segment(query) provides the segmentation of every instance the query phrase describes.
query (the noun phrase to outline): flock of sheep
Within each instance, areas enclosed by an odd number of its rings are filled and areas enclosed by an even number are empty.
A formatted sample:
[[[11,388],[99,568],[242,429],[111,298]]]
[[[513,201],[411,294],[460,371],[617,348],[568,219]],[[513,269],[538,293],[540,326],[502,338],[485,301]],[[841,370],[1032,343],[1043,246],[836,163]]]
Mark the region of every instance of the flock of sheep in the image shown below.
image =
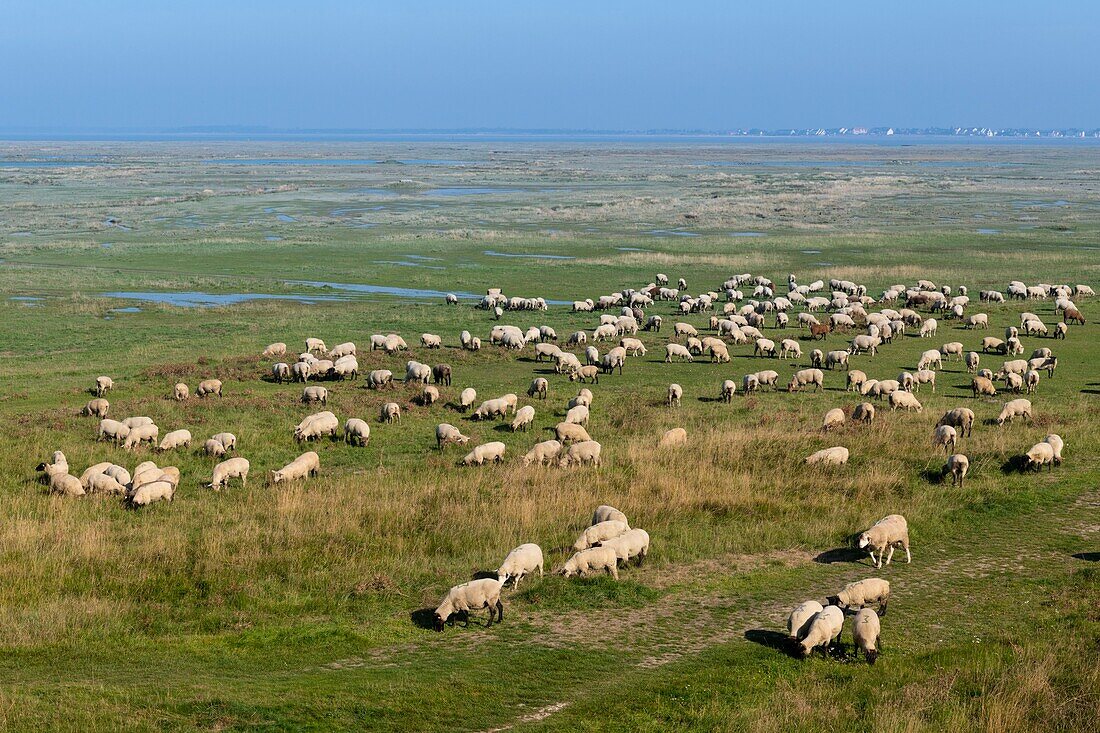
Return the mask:
[[[535,362],[549,361],[563,380],[585,384],[567,403],[565,418],[554,427],[555,438],[535,443],[521,459],[523,465],[601,465],[602,446],[587,431],[594,395],[589,386],[648,352],[639,331],[661,332],[663,316],[644,313],[659,301],[670,301],[678,314],[707,314],[712,335],[700,336],[698,327],[677,321],[664,348],[664,362],[691,361],[705,354],[714,364],[730,363],[730,347],[750,346],[753,356],[782,360],[802,357],[802,345],[792,337],[776,341],[763,336],[769,317],[776,329],[787,327],[797,307],[797,323],[813,342],[855,329],[846,348],[810,351],[810,368],[796,370],[786,385],[787,391],[823,390],[826,372],[845,370],[845,390],[888,403],[892,410],[922,411],[917,395],[923,385],[935,392],[937,371],[948,358],[966,363],[975,397],[1007,392],[1035,394],[1043,373],[1052,378],[1059,362],[1049,347],[1036,348],[1028,359],[1006,358],[996,372],[980,366],[984,355],[1022,356],[1021,335],[1067,338],[1070,325],[1086,322],[1074,300],[1095,295],[1090,286],[1008,284],[1009,298],[1052,299],[1063,320],[1050,328],[1034,313],[1021,313],[1020,324],[1006,326],[1004,338],[984,337],[979,350],[968,351],[957,340],[923,352],[913,372],[904,371],[894,379],[875,379],[849,365],[850,356],[861,354],[871,358],[908,330],[933,339],[939,325],[935,317],[958,321],[968,329],[988,329],[989,315],[966,312],[971,303],[966,287],[951,288],[920,279],[914,286],[894,285],[873,299],[863,285],[843,280],[821,281],[802,286],[790,274],[784,296],[768,278],[743,274],[727,279],[719,290],[688,296],[683,278],[671,289],[668,277],[660,273],[650,285],[572,303],[575,313],[618,309],[617,314],[602,313],[591,332],[576,330],[562,341],[550,326],[493,325],[487,342],[519,353],[529,348]],[[872,662],[877,652],[879,618],[866,607],[877,605],[884,614],[890,584],[873,577],[850,585],[826,604],[808,601],[792,611],[788,630],[804,654],[839,638],[846,610],[854,611],[853,638]],[[144,461],[131,473],[110,461],[93,465],[78,477],[70,473],[64,454],[59,450],[39,467],[52,491],[68,496],[96,493],[118,494],[135,507],[173,498],[181,476],[177,468]],[[567,576],[606,572],[617,579],[620,563],[645,560],[650,535],[629,525],[623,512],[600,505],[560,572]],[[274,382],[302,382],[302,403],[327,405],[329,392],[317,381],[359,379],[357,346],[349,341],[329,349],[322,339],[309,338],[295,361],[276,361],[269,371]],[[489,609],[489,623],[504,616],[500,594],[505,583],[543,569],[543,554],[537,544],[524,544],[509,552],[495,578],[475,580],[452,588],[435,613],[437,629],[474,610]],[[101,375],[81,413],[100,418],[96,437],[137,451],[145,442],[163,452],[191,446],[193,434],[182,428],[161,435],[150,417],[108,418],[113,379]],[[520,405],[514,392],[479,402],[474,388],[462,389],[456,407],[474,420],[508,419],[512,431],[526,431],[535,421],[535,405]],[[960,438],[971,436],[976,415],[967,407],[948,410],[936,425],[931,441],[948,453],[943,472],[960,486],[970,469],[967,455],[953,452]],[[292,429],[298,443],[327,437],[363,447],[370,441],[371,425],[362,418],[339,419],[326,409],[306,417]],[[868,549],[879,568],[901,546],[910,560],[908,528],[902,516],[889,515],[860,536],[860,547]],[[403,383],[419,385],[419,403],[429,407],[440,400],[439,387],[452,385],[452,367],[407,360]],[[721,382],[718,395],[723,402],[781,384],[778,370],[765,369]],[[499,320],[506,311],[546,311],[545,299],[508,297],[492,288],[477,305]],[[1062,461],[1063,438],[1053,433],[1023,453],[1027,466],[1049,469]],[[825,413],[821,428],[828,433],[850,420],[861,425],[875,421],[876,405],[864,400],[848,412],[836,406]],[[309,450],[287,465],[270,472],[271,483],[301,480],[318,473],[321,459]],[[237,455],[215,464],[208,487],[218,491],[234,478],[246,485],[250,461]],[[467,466],[504,461],[506,444],[495,440],[472,447],[459,463]],[[995,423],[1033,419],[1032,401],[1019,396],[1005,403]],[[849,448],[835,445],[805,458],[809,465],[840,466],[849,462]],[[236,436],[223,432],[206,439],[201,450],[218,459],[236,450]],[[470,443],[458,427],[443,421],[434,430],[438,449]],[[393,355],[410,349],[398,333],[370,337],[370,348]],[[377,368],[364,376],[367,388],[378,391],[394,385],[393,371]],[[533,402],[547,399],[551,382],[538,376],[525,392]],[[222,381],[210,379],[200,382],[194,394],[200,398],[222,396]],[[672,428],[658,439],[662,448],[687,444],[685,429]],[[386,401],[378,417],[383,424],[400,422],[401,405]],[[443,337],[425,332],[418,341],[425,352],[442,348]],[[458,339],[462,350],[479,351],[482,340],[463,330]],[[679,407],[685,390],[674,382],[667,387],[667,406]],[[288,354],[286,343],[272,343],[261,354],[276,360]],[[189,385],[180,382],[170,392],[176,401],[191,399]],[[981,291],[981,302],[1004,302],[1000,291]],[[602,355],[597,343],[615,343]]]

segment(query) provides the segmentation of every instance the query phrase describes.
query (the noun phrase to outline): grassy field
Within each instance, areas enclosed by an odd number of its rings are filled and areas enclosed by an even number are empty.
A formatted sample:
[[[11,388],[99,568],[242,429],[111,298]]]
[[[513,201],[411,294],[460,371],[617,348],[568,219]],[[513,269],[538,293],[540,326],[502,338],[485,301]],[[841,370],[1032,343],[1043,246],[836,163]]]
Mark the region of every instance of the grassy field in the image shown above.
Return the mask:
[[[504,292],[565,302],[647,284],[659,270],[701,293],[736,273],[858,280],[876,296],[887,285],[925,277],[954,286],[1004,289],[1009,280],[1100,284],[1100,147],[918,147],[910,150],[774,145],[723,147],[51,145],[10,144],[0,154],[21,162],[49,155],[94,166],[0,168],[0,723],[6,729],[319,730],[1092,730],[1100,710],[1100,489],[1100,334],[1089,298],[1078,301],[1089,321],[1063,340],[1024,338],[1025,351],[1047,345],[1060,358],[1056,375],[1038,386],[1033,424],[990,425],[1005,397],[973,399],[962,363],[946,361],[935,392],[920,390],[921,414],[892,412],[884,401],[873,426],[820,431],[825,411],[857,404],[840,371],[828,372],[823,393],[770,391],[719,402],[721,380],[775,368],[784,382],[809,359],[780,362],[731,346],[731,364],[661,362],[674,320],[706,328],[709,318],[656,304],[667,328],[640,336],[650,351],[596,384],[590,432],[605,448],[602,468],[522,468],[517,458],[556,424],[578,387],[523,352],[457,349],[463,328],[487,340],[494,321],[468,299],[450,308],[434,292]],[[358,343],[360,368],[403,371],[406,358],[453,365],[455,379],[437,406],[421,407],[412,386],[374,393],[359,381],[329,383],[331,411],[372,423],[368,447],[321,441],[322,475],[305,483],[271,487],[265,475],[300,454],[291,430],[311,409],[298,401],[302,386],[271,383],[262,347],[283,340],[297,353],[307,336]],[[497,566],[512,546],[537,541],[555,569],[600,503],[616,505],[653,538],[649,562],[611,579],[566,580],[549,573],[505,592],[504,624],[431,631],[430,614],[449,587]],[[871,575],[888,578],[894,590],[876,666],[848,653],[797,661],[780,643],[788,609]],[[77,415],[99,373],[114,377],[110,416],[149,415],[165,431],[187,427],[198,440],[230,430],[253,467],[249,485],[215,493],[206,488],[214,461],[188,449],[157,457],[94,443],[95,419]],[[76,472],[105,459],[131,467],[146,457],[181,468],[176,501],[133,512],[111,497],[49,497],[33,467],[61,448]],[[1029,310],[1055,324],[1053,300],[970,307],[991,315],[987,332],[944,321],[932,341],[908,334],[851,365],[884,380],[913,369],[922,350],[958,339],[969,351]],[[877,570],[851,546],[853,535],[890,512],[909,518],[914,561]],[[514,391],[537,410],[533,432],[513,434],[500,424],[473,422],[448,404],[468,385],[483,399]],[[944,454],[929,443],[936,420],[956,405],[974,408],[979,422],[959,447],[972,463],[963,489],[939,477]],[[501,466],[457,468],[461,449],[435,450],[434,425],[454,422],[476,442],[502,440],[509,456]],[[1039,474],[1016,471],[1013,460],[1051,431],[1066,438],[1065,463]],[[547,313],[506,313],[500,322],[590,331],[599,319],[553,303]],[[148,293],[278,296],[221,307],[179,307],[150,301]],[[840,470],[807,470],[803,457],[830,444],[850,447],[852,462]],[[223,379],[222,399],[170,401],[173,383]],[[366,351],[371,333],[403,333],[412,351],[395,357]],[[689,430],[689,448],[658,450],[658,436],[675,425]],[[545,374],[552,384],[545,404],[522,396],[532,378]],[[405,411],[399,425],[378,423],[380,405],[394,399]],[[685,387],[682,408],[663,405],[669,382]],[[362,285],[418,289],[409,297],[354,289]],[[419,348],[421,332],[442,334],[443,350]],[[768,318],[767,338],[805,338],[796,328],[777,330]],[[1003,358],[983,354],[982,365],[996,370]]]

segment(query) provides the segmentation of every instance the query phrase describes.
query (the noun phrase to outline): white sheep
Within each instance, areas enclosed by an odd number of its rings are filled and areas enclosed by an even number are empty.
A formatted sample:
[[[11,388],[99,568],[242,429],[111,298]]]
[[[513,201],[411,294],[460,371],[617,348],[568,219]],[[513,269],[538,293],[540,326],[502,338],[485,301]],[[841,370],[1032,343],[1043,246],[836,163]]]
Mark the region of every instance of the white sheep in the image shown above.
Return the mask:
[[[393,375],[392,371],[385,369],[377,369],[368,373],[366,381],[368,389],[379,389],[388,385],[393,386]]]
[[[187,429],[181,429],[167,433],[162,440],[158,448],[161,451],[171,450],[181,447],[187,447],[191,445],[192,439],[192,434]]]
[[[261,354],[262,358],[271,358],[284,356],[287,352],[287,344],[282,342],[277,342],[268,345]]]
[[[969,469],[969,459],[964,454],[951,454],[947,459],[944,466],[943,473],[952,477],[952,485],[962,486]]]
[[[956,446],[958,438],[957,432],[954,427],[947,425],[941,425],[934,428],[932,440],[932,445],[936,447],[942,446],[946,454]]]
[[[282,468],[272,472],[271,477],[273,485],[283,482],[294,481],[318,474],[320,465],[318,453],[312,451],[307,451]]]
[[[510,426],[512,433],[522,429],[525,433],[533,423],[535,416],[535,408],[529,405],[523,407],[518,410],[515,417]]]
[[[584,427],[573,423],[562,422],[555,425],[555,437],[564,445],[565,443],[589,441],[591,438]]]
[[[694,358],[690,352],[685,346],[675,343],[670,343],[665,346],[666,353],[665,362],[670,364],[674,356],[682,361],[694,362]]]
[[[96,397],[102,397],[113,388],[114,384],[112,378],[105,376],[100,376],[96,378],[93,390]]]
[[[423,333],[420,338],[422,346],[429,349],[437,349],[442,347],[442,337],[436,334]]]
[[[462,459],[461,464],[465,466],[476,465],[483,465],[486,461],[493,462],[502,462],[505,454],[506,447],[503,442],[495,441],[476,446]]]
[[[295,427],[294,438],[296,442],[309,441],[325,436],[335,437],[340,426],[336,417],[331,411],[323,411],[309,416],[304,419]]]
[[[844,615],[843,611],[835,605],[831,605],[824,608],[813,616],[799,642],[798,649],[801,657],[806,657],[817,647],[829,648],[834,641],[838,641],[843,629]]]
[[[1025,455],[1027,459],[1027,466],[1040,471],[1043,465],[1048,465],[1048,471],[1052,471],[1055,460],[1056,453],[1053,445],[1049,442],[1043,441],[1032,446]]]
[[[539,576],[543,578],[544,561],[542,549],[536,544],[530,542],[517,547],[510,551],[497,571],[498,579],[505,583],[509,580],[513,581],[513,588],[518,588],[518,584],[525,575],[538,570]]]
[[[232,451],[236,449],[237,438],[234,434],[226,432],[222,432],[214,435],[212,439],[221,443],[226,451]]]
[[[588,463],[597,466],[601,466],[601,455],[602,447],[600,443],[592,440],[575,442],[569,446],[565,454],[560,457],[558,465],[563,468],[573,465],[580,465]]]
[[[916,397],[912,393],[899,390],[889,394],[889,402],[893,410],[902,409],[906,411],[912,411],[921,412],[923,407]]]
[[[876,563],[876,568],[881,568],[883,564],[883,554],[888,549],[889,553],[885,561],[886,566],[890,564],[895,548],[900,547],[905,550],[907,563],[911,563],[911,557],[907,522],[904,516],[897,514],[892,514],[881,519],[869,529],[858,536],[858,548],[867,549],[872,561]],[[876,551],[878,555],[876,560]]]
[[[470,438],[462,434],[458,428],[448,423],[442,423],[437,425],[436,430],[437,448],[441,451],[449,444],[460,445],[464,445],[468,443]]]
[[[637,560],[636,564],[640,566],[644,563],[649,551],[650,541],[649,534],[643,529],[633,528],[616,537],[603,541],[600,546],[614,550],[617,560],[625,564],[632,560]]]
[[[839,408],[832,408],[824,416],[822,428],[825,431],[839,427],[844,424],[846,418],[843,409]]]
[[[682,386],[676,383],[673,383],[669,385],[667,392],[666,404],[670,407],[679,407],[682,401],[683,391]]]
[[[594,512],[590,526],[598,524],[605,521],[613,520],[620,521],[629,527],[629,523],[625,514],[613,506],[607,505],[599,505]]]
[[[890,582],[879,578],[870,578],[849,583],[837,594],[827,598],[830,604],[848,609],[856,609],[878,605],[878,615],[885,616],[890,595]]]
[[[528,467],[533,463],[537,465],[549,464],[558,458],[562,449],[562,443],[557,440],[548,440],[536,444],[533,448],[524,455],[522,459],[522,463],[524,467]]]
[[[459,407],[460,411],[465,412],[472,406],[477,397],[477,392],[472,388],[464,388],[460,394],[459,403]]]
[[[491,627],[494,621],[494,610],[498,624],[503,621],[503,606],[500,596],[504,581],[499,578],[485,578],[471,581],[451,588],[436,610],[434,616],[434,627],[437,632],[442,632],[446,624],[454,625],[453,618],[456,614],[464,619],[464,625],[468,625],[468,615],[470,611],[489,609],[489,617],[487,627]]]
[[[857,648],[863,651],[866,659],[869,664],[873,665],[879,656],[878,641],[881,631],[879,616],[871,609],[860,609],[855,615],[852,624],[853,637]]]
[[[875,408],[873,404],[866,402],[858,404],[853,410],[852,415],[853,422],[858,422],[869,423],[873,422],[875,415]]]
[[[394,402],[388,402],[383,404],[380,410],[380,422],[387,423],[399,422],[401,418],[401,410],[399,405]]]
[[[1057,464],[1061,464],[1062,460],[1062,451],[1064,447],[1064,440],[1057,434],[1049,434],[1042,440],[1051,446],[1054,452],[1053,461]]]
[[[849,459],[849,451],[846,447],[836,446],[817,451],[805,459],[806,465],[824,465],[829,466],[842,465],[847,463]]]
[[[204,443],[204,447],[203,449],[206,454],[215,457],[220,457],[226,455],[226,449],[219,440],[209,439]]]
[[[618,559],[615,549],[608,547],[594,547],[576,553],[568,559],[559,571],[562,576],[569,577],[575,575],[584,576],[594,572],[605,571],[611,575],[614,579],[618,581],[618,571],[617,567]]]
[[[733,380],[727,379],[722,382],[720,395],[722,400],[727,403],[730,403],[736,391],[736,384]]]
[[[154,424],[145,424],[131,428],[123,444],[124,450],[132,450],[137,447],[143,442],[148,442],[155,446],[159,436],[159,428]]]
[[[318,402],[322,404],[327,404],[328,391],[325,387],[319,386],[309,386],[303,389],[301,400],[304,403]]]
[[[1026,399],[1020,398],[1005,403],[996,421],[998,425],[1004,425],[1005,422],[1011,422],[1014,417],[1021,417],[1031,422],[1033,418],[1032,413],[1032,405],[1030,401]]]
[[[816,392],[823,390],[824,375],[821,369],[813,368],[796,371],[788,385],[788,391],[792,393],[801,389],[801,387],[813,384]]]
[[[230,478],[240,478],[243,486],[247,486],[247,476],[250,466],[249,461],[241,457],[234,457],[218,464],[213,468],[212,480],[208,486],[216,491],[220,491],[223,486],[226,486]]]
[[[824,609],[818,601],[810,600],[802,603],[795,607],[788,616],[787,625],[788,635],[791,640],[798,641],[805,637],[815,616]]]
[[[370,436],[370,425],[365,421],[358,418],[349,418],[344,425],[344,439],[346,443],[359,446],[365,446],[369,440]]]
[[[196,395],[201,398],[210,395],[222,396],[222,382],[217,379],[208,379],[200,382],[196,391]]]
[[[141,485],[127,494],[127,501],[134,506],[145,506],[158,501],[173,501],[176,485],[170,481],[164,480],[156,480]]]
[[[592,525],[584,530],[572,546],[576,552],[599,544],[606,540],[619,536],[630,529],[625,521],[610,519]]]

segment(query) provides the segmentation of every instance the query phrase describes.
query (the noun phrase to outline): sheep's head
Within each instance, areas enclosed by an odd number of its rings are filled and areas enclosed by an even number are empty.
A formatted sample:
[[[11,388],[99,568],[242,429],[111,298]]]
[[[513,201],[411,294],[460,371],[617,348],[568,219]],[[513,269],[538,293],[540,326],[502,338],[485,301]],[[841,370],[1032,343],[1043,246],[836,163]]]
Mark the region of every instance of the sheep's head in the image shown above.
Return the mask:
[[[439,613],[435,613],[434,618],[433,627],[436,632],[443,632],[446,620]]]
[[[870,543],[870,538],[866,532],[864,532],[859,536],[858,541],[858,548],[862,549],[866,548]]]

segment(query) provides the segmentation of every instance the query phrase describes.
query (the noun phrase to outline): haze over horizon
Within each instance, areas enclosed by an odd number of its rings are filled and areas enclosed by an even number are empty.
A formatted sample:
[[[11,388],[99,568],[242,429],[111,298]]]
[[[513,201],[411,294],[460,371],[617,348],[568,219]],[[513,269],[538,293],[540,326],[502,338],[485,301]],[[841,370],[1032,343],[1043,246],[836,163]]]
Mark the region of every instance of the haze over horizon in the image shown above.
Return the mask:
[[[1100,20],[1100,6],[1077,0],[1059,4],[1057,15],[1018,0],[1000,3],[993,9],[935,1],[905,9],[861,1],[830,7],[798,1],[778,8],[693,0],[671,6],[654,2],[518,4],[497,0],[464,4],[427,0],[391,4],[322,0],[304,8],[288,0],[265,3],[194,1],[184,7],[111,0],[91,6],[69,0],[9,0],[0,34],[0,63],[14,71],[0,78],[0,128],[75,130],[217,128],[400,130],[712,130],[895,125],[913,128],[954,125],[1044,129],[1100,126],[1100,97],[1087,93],[1100,53],[1093,37]]]

